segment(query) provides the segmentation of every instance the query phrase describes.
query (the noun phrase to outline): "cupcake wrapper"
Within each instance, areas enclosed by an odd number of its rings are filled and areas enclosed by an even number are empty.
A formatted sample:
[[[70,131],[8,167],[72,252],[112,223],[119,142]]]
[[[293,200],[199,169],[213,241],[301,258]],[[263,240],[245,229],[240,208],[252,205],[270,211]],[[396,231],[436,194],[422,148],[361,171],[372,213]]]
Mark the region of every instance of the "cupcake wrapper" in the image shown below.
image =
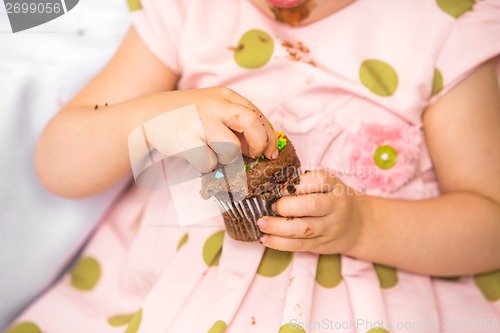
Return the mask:
[[[261,233],[256,223],[259,218],[263,216],[278,216],[271,208],[272,203],[279,199],[279,195],[271,199],[260,196],[256,196],[251,198],[235,202],[226,202],[218,201],[223,215],[227,233],[232,239],[250,242],[259,240]]]
[[[271,209],[271,205],[281,197],[281,188],[278,188],[278,193],[274,196],[256,196],[239,201],[232,202],[228,202],[217,200],[223,216],[227,234],[233,239],[248,242],[258,241],[262,234],[257,225],[257,220],[263,216],[280,216]],[[300,170],[297,169],[293,176],[294,177],[301,174]]]

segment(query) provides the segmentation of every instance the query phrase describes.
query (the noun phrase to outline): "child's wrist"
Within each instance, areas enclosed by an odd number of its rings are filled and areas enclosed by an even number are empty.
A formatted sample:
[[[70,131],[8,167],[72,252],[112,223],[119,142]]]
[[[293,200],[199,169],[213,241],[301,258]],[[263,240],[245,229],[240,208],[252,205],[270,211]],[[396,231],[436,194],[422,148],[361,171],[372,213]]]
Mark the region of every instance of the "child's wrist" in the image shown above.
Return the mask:
[[[352,198],[354,202],[353,206],[356,212],[353,215],[353,222],[355,230],[355,234],[352,246],[343,254],[358,258],[365,258],[367,253],[372,250],[367,248],[367,244],[370,244],[370,239],[376,237],[370,229],[371,225],[370,221],[373,221],[373,207],[372,209],[373,202],[372,197],[364,194],[354,194]]]

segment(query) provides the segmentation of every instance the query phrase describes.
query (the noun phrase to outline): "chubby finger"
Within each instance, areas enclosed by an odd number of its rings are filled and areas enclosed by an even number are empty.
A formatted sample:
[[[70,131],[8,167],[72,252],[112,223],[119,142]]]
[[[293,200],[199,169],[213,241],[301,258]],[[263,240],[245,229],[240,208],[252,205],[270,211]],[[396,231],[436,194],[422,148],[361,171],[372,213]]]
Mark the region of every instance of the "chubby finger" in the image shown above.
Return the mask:
[[[307,238],[315,238],[320,236],[323,232],[323,224],[320,218],[290,218],[266,216],[259,219],[257,222],[258,227],[263,233],[276,236],[298,239]]]
[[[273,159],[277,158],[279,153],[278,148],[278,139],[274,128],[271,123],[255,105],[248,100],[246,106],[257,113],[261,121],[265,126],[266,131],[267,135],[267,145],[263,153],[268,159]]]
[[[312,251],[314,248],[316,239],[308,239],[288,238],[279,236],[271,235],[264,235],[260,237],[260,242],[267,247],[275,249],[280,251],[299,252]]]
[[[278,148],[278,139],[275,131],[271,124],[267,119],[268,118],[264,118],[267,123],[266,127],[267,137],[268,138],[267,142],[267,146],[264,151],[264,155],[269,159],[273,159],[277,158],[279,153]]]
[[[257,147],[253,147],[254,142],[250,140],[243,151],[251,157],[255,158],[264,154],[268,159],[272,159],[278,157],[278,141],[273,126],[263,114],[252,102],[230,89],[225,87],[223,88],[218,88],[226,100],[232,103],[240,105],[251,111],[259,118],[259,122],[264,126],[267,134],[265,148],[260,152],[261,148],[256,150],[261,154],[250,153],[250,150],[253,150]],[[238,132],[245,133],[245,130],[237,130]],[[246,133],[244,136],[248,142],[248,136]]]
[[[243,133],[234,132],[234,133],[238,139],[240,141],[242,154],[246,156],[249,156],[249,147],[243,134]]]
[[[263,124],[266,130],[267,136],[267,145],[263,153],[267,159],[273,159],[277,158],[279,153],[278,148],[278,139],[275,131],[271,123],[256,106],[249,101],[247,107],[257,112],[258,116]]]
[[[289,217],[299,217],[314,216],[316,217],[328,215],[331,209],[328,202],[328,195],[323,193],[313,193],[313,194],[294,196],[285,196],[276,201],[272,206],[272,210],[282,216]]]
[[[235,131],[243,134],[245,140],[248,147],[248,153],[251,158],[256,158],[262,155],[268,144],[269,139],[267,134],[266,125],[257,112],[239,104],[236,104],[227,102],[228,104],[224,111],[220,111],[220,118],[223,124]]]
[[[265,154],[266,158],[271,159],[278,157],[277,138],[275,134],[271,134],[268,132],[268,142],[267,146],[264,151],[264,156]],[[241,143],[241,150],[243,154],[243,155],[247,156],[251,155],[249,153],[249,146],[247,142],[243,133],[235,133],[235,134],[239,139]],[[276,140],[276,146],[273,141],[274,140]],[[273,135],[273,137],[270,137],[269,135]]]
[[[317,169],[319,170],[314,170],[304,173],[299,176],[299,182],[296,181],[292,184],[289,183],[285,185],[281,193],[286,196],[291,194],[296,195],[300,195],[316,193],[326,193],[333,192],[336,186],[339,186],[340,179],[331,172],[325,169]]]

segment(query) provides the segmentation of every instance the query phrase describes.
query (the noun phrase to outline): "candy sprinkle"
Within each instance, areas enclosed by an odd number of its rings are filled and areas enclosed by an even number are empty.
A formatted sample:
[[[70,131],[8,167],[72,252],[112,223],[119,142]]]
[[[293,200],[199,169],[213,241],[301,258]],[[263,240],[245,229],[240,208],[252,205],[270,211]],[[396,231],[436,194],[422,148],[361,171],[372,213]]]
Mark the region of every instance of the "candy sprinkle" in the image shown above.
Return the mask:
[[[284,133],[282,132],[276,131],[276,134],[278,138],[278,151],[281,151],[287,144],[287,140]]]

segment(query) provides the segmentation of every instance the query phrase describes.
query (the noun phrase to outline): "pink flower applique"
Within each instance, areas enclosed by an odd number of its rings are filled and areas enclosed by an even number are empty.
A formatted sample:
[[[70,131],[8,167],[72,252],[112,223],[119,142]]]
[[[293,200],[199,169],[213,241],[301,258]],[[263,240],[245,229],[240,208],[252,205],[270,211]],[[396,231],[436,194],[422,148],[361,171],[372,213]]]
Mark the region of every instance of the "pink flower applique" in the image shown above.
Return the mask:
[[[386,192],[393,192],[411,180],[417,174],[420,150],[422,138],[420,129],[414,126],[407,125],[401,126],[392,125],[388,126],[379,124],[369,124],[361,127],[359,134],[353,140],[353,148],[351,154],[351,165],[354,178],[369,188],[379,188]]]

